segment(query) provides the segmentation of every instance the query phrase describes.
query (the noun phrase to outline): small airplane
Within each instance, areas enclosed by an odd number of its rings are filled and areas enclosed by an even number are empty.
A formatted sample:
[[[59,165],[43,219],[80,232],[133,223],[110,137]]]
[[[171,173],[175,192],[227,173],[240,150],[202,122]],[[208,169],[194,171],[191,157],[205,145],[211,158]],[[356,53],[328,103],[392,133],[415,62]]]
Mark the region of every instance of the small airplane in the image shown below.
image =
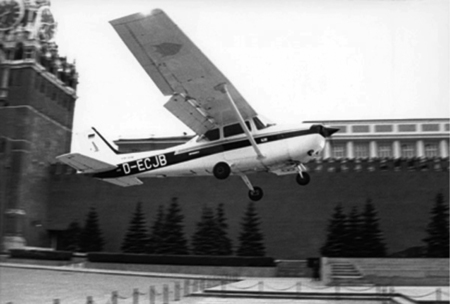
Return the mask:
[[[161,150],[131,153],[121,153],[95,129],[83,135],[83,151],[57,156],[58,160],[74,168],[79,172],[123,187],[143,184],[139,178],[154,177],[213,176],[222,181],[231,175],[239,175],[249,190],[248,195],[251,200],[258,201],[263,197],[263,189],[252,184],[246,174],[258,172],[270,172],[278,175],[295,174],[298,185],[307,185],[311,179],[303,164],[318,157],[325,146],[327,138],[339,130],[319,124],[277,125],[269,123],[259,116],[229,81],[192,42],[162,10],[156,9],[149,15],[138,13],[114,20],[110,22],[126,45],[163,94],[171,97],[164,107],[196,133],[195,137],[183,144]]]

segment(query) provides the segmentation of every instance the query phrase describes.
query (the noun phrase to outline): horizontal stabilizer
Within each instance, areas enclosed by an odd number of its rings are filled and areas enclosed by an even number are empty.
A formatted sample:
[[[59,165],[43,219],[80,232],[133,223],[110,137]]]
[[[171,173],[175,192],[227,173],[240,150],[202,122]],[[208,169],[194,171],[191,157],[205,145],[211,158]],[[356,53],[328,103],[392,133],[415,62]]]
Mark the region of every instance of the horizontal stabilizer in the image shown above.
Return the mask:
[[[124,187],[139,185],[142,185],[143,183],[141,180],[135,177],[127,176],[128,177],[114,178],[101,179],[104,181],[117,185]]]
[[[57,161],[58,160],[74,168],[82,173],[96,173],[114,169],[118,167],[116,166],[96,159],[77,153],[68,153],[70,154],[65,154],[57,157]]]

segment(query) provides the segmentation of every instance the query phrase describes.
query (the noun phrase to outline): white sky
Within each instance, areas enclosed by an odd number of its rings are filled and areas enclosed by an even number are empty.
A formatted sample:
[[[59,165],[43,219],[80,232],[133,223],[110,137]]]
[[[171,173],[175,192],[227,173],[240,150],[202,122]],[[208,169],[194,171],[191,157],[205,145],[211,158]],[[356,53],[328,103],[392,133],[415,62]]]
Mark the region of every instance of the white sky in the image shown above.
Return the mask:
[[[205,54],[228,78],[257,112],[278,123],[297,123],[307,120],[370,119],[399,118],[436,118],[449,117],[450,85],[449,43],[450,35],[450,0],[304,0],[249,0],[245,1],[221,0],[108,0],[52,0],[52,10],[58,23],[56,39],[61,55],[67,55],[70,61],[75,60],[80,75],[74,125],[75,133],[93,126],[112,139],[173,135],[192,132],[162,106],[169,99],[163,96],[125,46],[108,21],[137,12],[149,12],[155,8],[162,8]]]

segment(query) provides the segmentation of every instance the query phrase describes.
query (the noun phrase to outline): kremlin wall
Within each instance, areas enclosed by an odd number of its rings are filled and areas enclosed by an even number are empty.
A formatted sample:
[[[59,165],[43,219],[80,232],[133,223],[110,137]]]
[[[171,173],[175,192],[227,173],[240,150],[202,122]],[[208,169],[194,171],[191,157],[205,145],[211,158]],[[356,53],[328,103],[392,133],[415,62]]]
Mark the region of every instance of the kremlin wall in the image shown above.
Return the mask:
[[[260,218],[268,256],[283,259],[298,259],[319,255],[319,249],[325,242],[327,224],[337,203],[341,203],[347,213],[356,205],[361,211],[367,199],[371,199],[378,212],[389,254],[417,246],[421,246],[437,192],[442,192],[447,202],[449,188],[448,159],[435,161],[431,160],[413,163],[406,161],[395,162],[391,159],[385,162],[369,161],[358,163],[350,161],[322,161],[307,164],[312,180],[308,186],[298,186],[293,175],[279,177],[272,174],[250,175],[252,182],[265,190],[265,196],[256,206]],[[49,188],[48,220],[45,227],[54,238],[74,220],[83,223],[90,207],[95,206],[99,216],[99,220],[106,242],[106,251],[119,251],[137,202],[142,202],[150,226],[155,218],[157,208],[160,204],[169,205],[173,197],[177,197],[183,211],[186,237],[190,238],[200,217],[202,207],[206,205],[213,207],[220,203],[224,203],[230,234],[236,246],[242,216],[248,202],[246,187],[238,177],[232,177],[224,181],[206,177],[143,179],[144,185],[125,188],[71,173],[71,169],[61,165],[51,166],[53,173]]]

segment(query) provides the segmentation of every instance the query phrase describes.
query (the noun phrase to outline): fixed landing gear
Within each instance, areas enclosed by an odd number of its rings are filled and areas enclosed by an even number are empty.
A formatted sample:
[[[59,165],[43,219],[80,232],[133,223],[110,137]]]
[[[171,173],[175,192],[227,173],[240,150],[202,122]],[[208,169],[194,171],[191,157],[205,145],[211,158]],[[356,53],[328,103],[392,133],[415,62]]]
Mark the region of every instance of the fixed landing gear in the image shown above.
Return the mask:
[[[263,190],[259,187],[253,186],[247,176],[243,174],[239,174],[244,182],[249,189],[248,195],[251,200],[254,201],[258,201],[262,199],[263,195]],[[231,170],[230,166],[227,163],[223,162],[219,162],[214,166],[213,171],[213,175],[218,179],[222,180],[227,179],[231,172]]]
[[[263,190],[259,187],[253,186],[250,181],[246,175],[242,174],[243,175],[240,175],[242,179],[249,189],[249,190],[248,194],[250,199],[253,201],[258,201],[262,199],[263,195]]]
[[[220,162],[216,164],[213,169],[213,173],[216,178],[221,180],[225,179],[229,176],[231,172],[231,168],[230,167],[227,163],[223,162]]]
[[[298,173],[297,177],[296,175],[296,180],[298,184],[303,186],[309,184],[310,180],[311,179],[309,174],[306,172],[305,171],[306,169],[304,165],[303,164],[299,164],[296,169]]]
[[[307,185],[310,181],[310,176],[307,172],[303,172],[302,175],[302,177],[299,173],[296,177],[296,180],[299,185]]]
[[[258,201],[262,199],[263,195],[263,190],[259,187],[254,187],[254,190],[249,190],[249,194],[248,192],[249,198],[253,201]]]

